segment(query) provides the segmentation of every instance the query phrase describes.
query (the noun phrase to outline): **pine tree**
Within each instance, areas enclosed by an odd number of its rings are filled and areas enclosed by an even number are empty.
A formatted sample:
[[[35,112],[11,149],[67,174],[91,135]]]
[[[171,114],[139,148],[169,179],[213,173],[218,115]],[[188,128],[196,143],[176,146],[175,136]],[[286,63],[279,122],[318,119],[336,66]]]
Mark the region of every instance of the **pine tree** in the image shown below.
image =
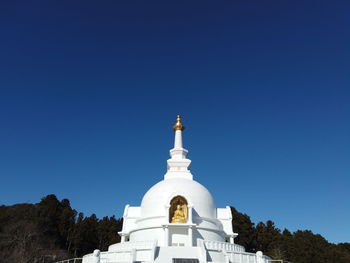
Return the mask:
[[[232,223],[233,230],[234,232],[240,234],[235,238],[235,242],[245,247],[247,252],[256,252],[257,243],[256,242],[254,227],[254,223],[253,223],[248,215],[238,212],[235,208],[231,206],[232,218],[233,218]]]

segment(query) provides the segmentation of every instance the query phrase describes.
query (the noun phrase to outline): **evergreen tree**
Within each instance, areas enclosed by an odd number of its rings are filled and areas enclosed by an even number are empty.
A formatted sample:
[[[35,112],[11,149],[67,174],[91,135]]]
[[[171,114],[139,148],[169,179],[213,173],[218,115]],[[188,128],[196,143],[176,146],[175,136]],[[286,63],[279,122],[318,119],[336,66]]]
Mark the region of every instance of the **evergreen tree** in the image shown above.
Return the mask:
[[[107,250],[109,245],[111,244],[120,242],[120,237],[118,234],[119,230],[120,232],[122,228],[122,220],[116,220],[114,216],[112,217],[105,217],[101,220],[99,222],[97,230],[99,243],[98,248],[101,250]]]
[[[56,196],[52,194],[42,198],[41,202],[37,204],[37,219],[39,226],[43,232],[44,235],[54,240],[54,247],[61,247],[63,241],[60,232],[59,227],[61,211],[62,210],[61,205]]]
[[[85,218],[83,213],[78,213],[71,208],[69,200],[65,199],[59,201],[55,195],[47,195],[37,204],[19,204],[11,206],[0,206],[0,258],[3,263],[28,263],[40,259],[42,251],[50,249],[63,249],[70,253],[72,257],[80,257],[85,254],[92,253],[94,249],[107,250],[109,245],[120,242],[120,238],[118,234],[122,228],[122,219],[117,219],[113,216],[99,219],[94,214]],[[255,226],[248,215],[238,212],[235,208],[231,207],[233,219],[233,231],[239,234],[235,242],[245,247],[248,252],[254,252],[261,250],[272,258],[281,259],[296,263],[350,263],[350,243],[334,244],[330,243],[321,236],[310,231],[297,231],[292,233],[286,229],[281,232],[270,219],[265,223],[260,222]]]
[[[266,254],[273,258],[279,259],[283,257],[283,254],[281,244],[281,234],[279,229],[275,227],[275,223],[270,220],[268,220],[265,225],[263,222],[259,222],[256,226],[255,230],[256,234],[257,250],[263,251]]]
[[[248,215],[238,212],[235,208],[231,206],[232,218],[232,222],[233,230],[234,232],[240,234],[235,238],[235,242],[240,245],[244,246],[248,252],[256,252],[257,243],[256,242],[254,227],[254,223],[253,223]]]
[[[72,249],[74,257],[77,257],[79,253],[80,256],[80,251],[84,250],[84,248],[82,246],[83,239],[82,230],[82,223],[84,219],[84,215],[83,213],[79,213],[76,223],[74,226],[73,230],[73,234],[71,237],[71,241],[73,245],[73,247]]]
[[[77,214],[77,212],[71,208],[70,203],[68,199],[63,199],[61,202],[61,213],[59,218],[58,227],[59,232],[62,246],[69,252],[71,251],[72,239],[72,237],[74,229],[75,221]]]

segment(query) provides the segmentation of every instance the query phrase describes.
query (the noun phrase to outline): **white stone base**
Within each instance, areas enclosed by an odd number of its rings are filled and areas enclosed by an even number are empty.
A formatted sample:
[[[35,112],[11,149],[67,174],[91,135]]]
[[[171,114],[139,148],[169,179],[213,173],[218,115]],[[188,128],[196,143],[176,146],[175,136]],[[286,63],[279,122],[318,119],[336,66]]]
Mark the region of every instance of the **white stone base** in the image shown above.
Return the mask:
[[[206,241],[199,239],[197,241],[198,246],[170,246],[168,247],[158,246],[156,241],[118,243],[110,246],[107,252],[101,252],[97,258],[94,254],[89,254],[83,257],[83,263],[132,263],[136,262],[153,263],[172,263],[172,258],[185,258],[198,259],[200,263],[209,263],[213,262],[218,263],[268,263],[270,259],[269,257],[265,256],[260,252],[254,253],[247,253],[242,246],[237,245],[224,242],[212,241]]]

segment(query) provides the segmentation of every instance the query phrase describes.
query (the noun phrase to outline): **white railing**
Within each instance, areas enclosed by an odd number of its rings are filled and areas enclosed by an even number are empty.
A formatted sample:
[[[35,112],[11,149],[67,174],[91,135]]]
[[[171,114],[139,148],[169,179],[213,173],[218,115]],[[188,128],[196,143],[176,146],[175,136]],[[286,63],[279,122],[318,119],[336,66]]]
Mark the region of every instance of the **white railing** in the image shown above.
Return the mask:
[[[213,241],[203,241],[206,248],[209,250],[224,251],[232,253],[233,252],[245,252],[245,248],[242,246],[225,242]]]
[[[244,247],[236,244],[232,244],[223,242],[213,241],[206,241],[201,239],[197,239],[198,246],[201,252],[200,255],[200,263],[207,263],[206,250],[215,252],[219,252],[224,254],[226,263],[270,263],[271,258],[264,256],[261,252],[257,253],[251,253],[245,252]]]
[[[283,263],[293,263],[289,261],[279,260],[274,260],[270,259],[269,261],[268,259],[268,262],[272,262]]]
[[[114,252],[131,251],[132,249],[141,250],[146,250],[153,249],[155,245],[156,247],[157,242],[156,240],[153,240],[149,241],[139,241],[129,242],[131,241],[121,243],[117,243],[110,246],[109,245],[108,251],[110,252]]]
[[[71,258],[73,259],[69,259],[56,262],[57,263],[80,263],[82,262],[82,258]]]
[[[109,247],[108,251],[104,252],[100,252],[99,256],[96,258],[93,253],[83,256],[83,263],[90,263],[95,262],[98,257],[100,263],[108,263],[125,262],[146,261],[150,262],[154,261],[157,242],[156,240],[152,241],[145,241],[127,242],[114,244]]]
[[[258,261],[256,254],[250,253],[243,252],[245,253],[240,252],[236,253],[230,253],[227,255],[230,262],[239,263],[257,263]]]

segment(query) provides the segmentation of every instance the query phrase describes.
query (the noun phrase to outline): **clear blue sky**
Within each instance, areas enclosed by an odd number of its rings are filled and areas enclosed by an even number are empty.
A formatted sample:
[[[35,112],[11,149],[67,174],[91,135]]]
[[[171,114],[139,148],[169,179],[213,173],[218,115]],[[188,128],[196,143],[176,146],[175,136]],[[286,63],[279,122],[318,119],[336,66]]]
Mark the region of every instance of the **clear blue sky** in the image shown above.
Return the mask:
[[[172,127],[176,114],[182,114],[185,126],[184,143],[189,152],[194,177],[211,191],[218,206],[232,205],[251,216],[255,222],[271,219],[282,229],[310,229],[333,242],[350,242],[350,237],[350,20],[350,6],[349,1],[166,1],[5,1],[0,2],[0,170],[1,181],[0,203],[7,205],[24,202],[38,202],[42,196],[53,193],[60,198],[70,198],[73,207],[87,215],[95,213],[100,217],[107,215],[121,216],[125,204],[138,205],[146,190],[162,178],[166,170],[166,160],[173,141]]]

